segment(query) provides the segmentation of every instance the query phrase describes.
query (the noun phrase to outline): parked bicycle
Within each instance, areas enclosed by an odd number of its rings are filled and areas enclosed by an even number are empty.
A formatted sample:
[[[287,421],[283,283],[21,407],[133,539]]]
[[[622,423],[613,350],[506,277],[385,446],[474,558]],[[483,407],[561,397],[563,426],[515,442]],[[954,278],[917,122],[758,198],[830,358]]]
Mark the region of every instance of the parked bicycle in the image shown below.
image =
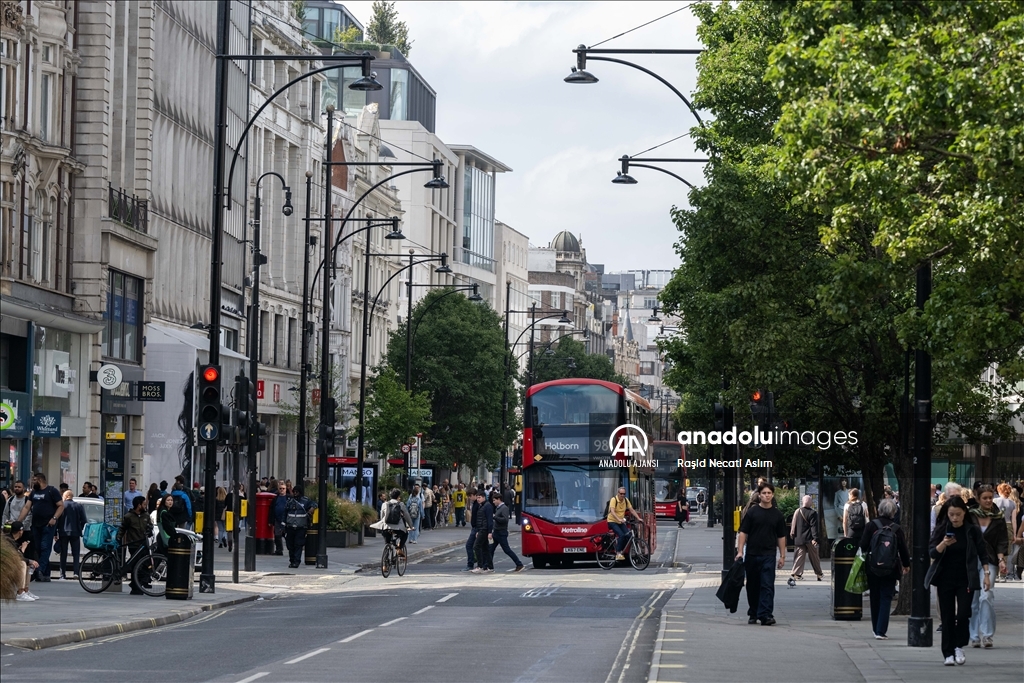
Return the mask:
[[[90,593],[99,593],[108,589],[115,580],[122,580],[128,577],[127,567],[131,567],[131,577],[135,584],[147,595],[160,598],[165,594],[167,574],[167,558],[154,550],[152,545],[147,542],[128,556],[127,548],[119,546],[93,550],[85,555],[80,564],[79,581],[84,590]]]
[[[649,545],[641,523],[637,522],[629,522],[624,551],[633,567],[639,572],[649,567],[651,557]],[[596,556],[597,562],[602,569],[609,570],[615,565],[617,537],[613,531],[609,531],[604,534],[593,536],[592,541],[597,545]]]
[[[406,547],[399,549],[397,546],[397,535],[390,530],[386,529],[383,532],[385,543],[381,561],[381,572],[383,577],[388,578],[393,568],[397,569],[398,576],[403,576],[406,570],[408,561]]]

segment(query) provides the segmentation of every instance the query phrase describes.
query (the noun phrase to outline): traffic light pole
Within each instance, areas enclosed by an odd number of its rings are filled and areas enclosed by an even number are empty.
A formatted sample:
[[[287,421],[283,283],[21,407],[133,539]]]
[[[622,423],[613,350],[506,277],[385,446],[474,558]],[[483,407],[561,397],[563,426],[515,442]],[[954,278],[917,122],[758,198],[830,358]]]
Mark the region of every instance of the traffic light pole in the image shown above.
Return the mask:
[[[222,251],[223,247],[223,214],[225,199],[224,175],[225,159],[225,140],[227,113],[227,73],[228,61],[224,56],[228,48],[230,0],[221,0],[218,4],[214,147],[213,180],[214,184],[211,232],[210,325],[209,365],[219,366]],[[203,534],[203,560],[199,587],[200,593],[215,593],[214,556],[214,537],[216,506],[216,474],[218,439],[206,440],[205,455],[205,496]],[[222,378],[218,377],[218,385]]]
[[[331,230],[333,179],[332,157],[334,114],[334,107],[327,106],[327,134],[325,148],[324,181],[324,219],[323,247],[322,312],[323,318],[322,327],[320,364],[321,368],[320,387],[320,419],[321,429],[327,425],[327,397],[332,396],[331,386],[330,335],[331,271],[334,265],[331,259]],[[317,451],[318,507],[318,547],[316,557],[316,568],[328,568],[328,562],[326,541],[328,452],[324,439],[319,439]],[[361,473],[362,462],[358,463],[357,482]],[[364,297],[364,311],[368,302]],[[369,245],[369,236],[367,236],[367,252]],[[333,431],[334,425],[333,421],[329,425]],[[303,395],[300,400],[306,401]],[[363,341],[365,346],[365,335]]]
[[[738,467],[724,467],[723,514],[722,524],[723,528],[723,578],[735,562],[735,544],[736,534],[738,530],[735,525],[735,516],[734,512],[737,505],[737,493]],[[733,410],[732,406],[725,406],[724,411],[723,433],[731,431],[733,426]],[[733,444],[723,445],[723,460],[730,461],[736,458],[737,445]]]
[[[915,350],[915,404],[914,424],[915,432],[912,501],[912,588],[911,615],[908,620],[908,647],[931,647],[933,635],[930,601],[930,587],[925,585],[924,578],[929,566],[928,550],[930,525],[931,439],[932,423],[931,402],[932,396],[931,357],[927,350],[919,348]],[[932,269],[930,260],[921,265],[917,270],[916,297],[917,308],[922,312],[930,296],[932,287]]]

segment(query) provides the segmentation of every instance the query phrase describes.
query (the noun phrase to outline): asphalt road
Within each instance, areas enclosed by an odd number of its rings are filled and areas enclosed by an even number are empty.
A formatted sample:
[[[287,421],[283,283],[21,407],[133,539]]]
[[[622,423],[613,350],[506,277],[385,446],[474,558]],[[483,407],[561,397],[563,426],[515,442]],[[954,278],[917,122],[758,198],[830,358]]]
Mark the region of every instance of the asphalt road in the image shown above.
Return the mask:
[[[611,681],[617,683],[646,681],[660,610],[683,575],[670,569],[675,549],[675,525],[659,526],[659,548],[654,561],[665,565],[638,572],[627,566],[604,572],[594,564],[511,573],[512,563],[499,551],[496,559],[497,573],[485,575],[464,574],[465,554],[460,548],[409,566],[406,576],[357,575],[338,590],[284,592],[276,598],[217,611],[183,623],[34,652],[5,647],[0,655],[0,675],[5,683],[49,681],[220,681],[238,683],[254,681],[455,681],[536,682]]]

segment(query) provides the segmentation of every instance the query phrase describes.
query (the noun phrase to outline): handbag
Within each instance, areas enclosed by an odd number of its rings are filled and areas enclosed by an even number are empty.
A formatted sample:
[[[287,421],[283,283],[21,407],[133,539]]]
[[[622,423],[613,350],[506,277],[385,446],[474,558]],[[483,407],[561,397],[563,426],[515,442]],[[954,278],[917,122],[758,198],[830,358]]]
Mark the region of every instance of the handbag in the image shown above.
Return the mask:
[[[859,550],[851,568],[850,574],[845,585],[845,590],[850,593],[861,594],[868,590],[868,581],[863,556]]]

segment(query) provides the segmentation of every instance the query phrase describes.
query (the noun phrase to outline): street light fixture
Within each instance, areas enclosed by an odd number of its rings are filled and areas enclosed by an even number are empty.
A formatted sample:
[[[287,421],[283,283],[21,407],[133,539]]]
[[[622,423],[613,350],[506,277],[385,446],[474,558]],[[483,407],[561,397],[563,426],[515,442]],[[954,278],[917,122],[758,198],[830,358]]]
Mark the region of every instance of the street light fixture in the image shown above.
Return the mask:
[[[710,160],[695,158],[690,159],[678,158],[647,158],[635,159],[624,154],[619,160],[621,164],[621,170],[616,172],[616,177],[611,180],[612,184],[629,185],[636,185],[638,181],[629,174],[630,167],[637,168],[644,168],[658,171],[671,176],[682,182],[692,189],[694,185],[679,175],[662,168],[644,163],[637,163],[638,161],[660,163],[706,163]]]

